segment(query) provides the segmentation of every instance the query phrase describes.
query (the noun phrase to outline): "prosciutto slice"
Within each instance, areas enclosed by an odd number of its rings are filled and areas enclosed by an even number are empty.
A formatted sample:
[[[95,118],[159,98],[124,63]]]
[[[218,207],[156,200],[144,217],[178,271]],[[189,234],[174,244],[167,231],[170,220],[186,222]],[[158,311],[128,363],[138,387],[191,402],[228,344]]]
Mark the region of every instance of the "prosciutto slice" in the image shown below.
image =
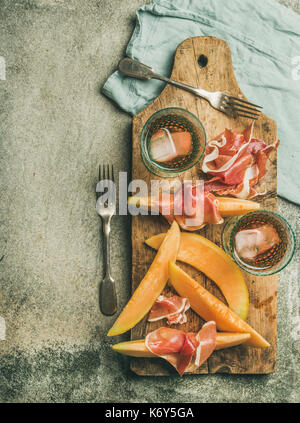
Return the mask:
[[[187,322],[186,312],[190,307],[190,303],[188,299],[176,295],[171,297],[167,297],[161,294],[157,299],[152,308],[148,320],[150,322],[154,322],[166,318],[169,325],[174,324],[183,324]]]
[[[217,198],[211,193],[203,190],[199,183],[194,185],[191,181],[185,181],[181,188],[171,195],[169,200],[160,199],[159,204],[159,211],[167,220],[171,224],[175,219],[181,228],[188,231],[194,231],[203,228],[207,223],[216,224],[220,224],[224,222],[219,212]]]
[[[180,330],[170,328],[166,327],[162,327],[148,334],[145,340],[145,345],[152,353],[168,361],[177,371],[181,376],[186,372],[190,372],[194,371],[205,362],[215,349],[216,345],[216,324],[213,320],[204,324],[200,331],[197,333],[186,333]]]
[[[206,150],[202,168],[202,171],[214,177],[205,183],[205,192],[213,191],[220,195],[230,195],[244,199],[250,198],[258,194],[254,187],[265,175],[267,170],[266,167],[268,158],[271,152],[277,149],[279,144],[279,140],[271,145],[266,145],[263,141],[253,138],[253,131],[254,123],[241,133],[227,129],[214,140],[209,142]]]

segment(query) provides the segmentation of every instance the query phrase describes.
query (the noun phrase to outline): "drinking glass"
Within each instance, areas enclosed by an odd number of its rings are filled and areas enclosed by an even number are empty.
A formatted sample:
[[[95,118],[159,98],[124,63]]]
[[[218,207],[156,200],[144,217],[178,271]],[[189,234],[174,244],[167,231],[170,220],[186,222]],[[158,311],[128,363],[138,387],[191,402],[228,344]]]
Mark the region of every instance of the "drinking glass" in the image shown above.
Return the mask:
[[[190,112],[184,109],[176,107],[171,107],[160,110],[152,115],[145,124],[140,135],[140,143],[142,160],[150,172],[161,177],[175,177],[196,165],[201,159],[205,150],[206,144],[206,135],[204,127],[198,118]],[[150,142],[152,135],[162,129],[167,129],[171,134],[174,132],[186,131],[190,133],[192,140],[192,147],[190,153],[185,156],[180,158],[178,161],[174,160],[166,163],[157,162],[151,158],[150,149]]]
[[[237,264],[244,270],[254,275],[265,276],[271,275],[279,272],[287,266],[291,260],[295,252],[296,240],[294,232],[289,223],[281,216],[275,212],[264,210],[259,210],[247,214],[241,217],[235,217],[231,218],[225,223],[222,234],[222,242],[225,252],[230,255]],[[272,225],[276,231],[280,241],[268,250],[260,254],[253,260],[249,260],[239,257],[236,250],[235,241],[236,234],[241,230],[257,228],[264,225]]]

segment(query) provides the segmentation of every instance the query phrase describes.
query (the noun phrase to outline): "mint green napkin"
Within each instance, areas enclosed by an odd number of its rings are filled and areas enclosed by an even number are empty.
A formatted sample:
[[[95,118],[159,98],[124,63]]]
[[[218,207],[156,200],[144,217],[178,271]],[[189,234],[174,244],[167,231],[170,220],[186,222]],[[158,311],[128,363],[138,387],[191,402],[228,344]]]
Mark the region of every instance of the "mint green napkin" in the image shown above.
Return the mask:
[[[231,50],[235,73],[240,87],[246,96],[253,102],[264,106],[264,112],[278,123],[278,135],[281,141],[278,153],[278,191],[279,195],[300,205],[300,70],[300,16],[273,0],[207,0],[153,0],[153,2],[138,9],[136,27],[127,48],[127,55],[153,67],[157,72],[166,76],[170,75],[177,46],[188,37],[205,35],[219,37],[227,42]],[[104,94],[115,101],[124,110],[134,115],[143,109],[156,98],[164,87],[164,83],[157,81],[141,81],[126,77],[116,71],[107,81],[102,89]]]

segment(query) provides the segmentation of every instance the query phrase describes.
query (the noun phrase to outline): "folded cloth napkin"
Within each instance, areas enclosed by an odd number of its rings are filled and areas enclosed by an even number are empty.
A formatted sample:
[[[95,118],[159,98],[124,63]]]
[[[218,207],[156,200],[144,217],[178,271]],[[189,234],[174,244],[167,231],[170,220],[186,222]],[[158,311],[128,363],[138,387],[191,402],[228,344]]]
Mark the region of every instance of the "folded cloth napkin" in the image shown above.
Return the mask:
[[[300,16],[273,0],[231,0],[227,2],[223,0],[154,0],[151,4],[143,6],[137,10],[137,24],[127,48],[126,54],[152,67],[159,73],[170,77],[175,52],[178,45],[187,38],[194,36],[213,36],[221,38],[227,42],[231,50],[234,68],[238,83],[244,94],[253,102],[264,106],[264,112],[278,123],[278,135],[281,141],[278,153],[278,191],[279,195],[300,205],[300,82]],[[164,87],[164,83],[154,80],[145,82],[126,77],[118,72],[114,72],[107,81],[102,89],[104,94],[118,103],[121,108],[134,115],[143,109],[157,97]]]

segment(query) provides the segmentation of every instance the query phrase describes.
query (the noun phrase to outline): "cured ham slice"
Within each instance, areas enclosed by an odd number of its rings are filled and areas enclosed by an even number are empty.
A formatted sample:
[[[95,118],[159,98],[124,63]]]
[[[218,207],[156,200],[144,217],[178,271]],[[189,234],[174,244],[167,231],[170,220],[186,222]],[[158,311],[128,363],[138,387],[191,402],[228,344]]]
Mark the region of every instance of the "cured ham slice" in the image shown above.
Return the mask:
[[[167,297],[161,294],[157,299],[152,308],[149,316],[148,321],[151,322],[157,321],[165,318],[168,320],[168,324],[181,324],[186,323],[187,319],[185,312],[190,308],[190,304],[188,299],[176,295],[171,297]]]
[[[198,366],[201,366],[209,357],[212,353],[216,347],[216,324],[213,320],[204,324],[199,334],[201,349],[201,354],[199,360]]]
[[[185,181],[181,188],[173,194],[171,195],[167,203],[166,200],[160,200],[159,207],[160,212],[167,220],[171,224],[175,219],[181,228],[188,231],[194,231],[203,228],[207,223],[216,224],[224,223],[219,211],[217,198],[211,193],[204,191],[200,182],[194,184],[190,181]]]
[[[194,371],[204,363],[209,357],[212,353],[216,347],[216,324],[213,320],[204,324],[202,328],[198,333],[198,341],[199,339],[201,349],[197,351],[197,354],[195,358],[195,362],[189,366],[189,371]]]
[[[165,359],[176,369],[181,376],[186,372],[190,372],[194,371],[208,359],[216,347],[216,335],[217,335],[215,322],[212,321],[205,323],[198,333],[186,333],[180,330],[164,327],[162,327],[148,334],[145,340],[145,344],[149,351],[157,356]]]
[[[210,141],[207,146],[203,163],[202,171],[214,177],[205,183],[205,191],[212,191],[218,193],[218,195],[230,195],[244,199],[257,195],[257,191],[254,187],[265,175],[267,170],[266,165],[270,153],[278,148],[279,140],[275,143],[271,145],[266,145],[263,141],[253,138],[253,124],[240,134],[240,133],[227,129],[214,140]]]

